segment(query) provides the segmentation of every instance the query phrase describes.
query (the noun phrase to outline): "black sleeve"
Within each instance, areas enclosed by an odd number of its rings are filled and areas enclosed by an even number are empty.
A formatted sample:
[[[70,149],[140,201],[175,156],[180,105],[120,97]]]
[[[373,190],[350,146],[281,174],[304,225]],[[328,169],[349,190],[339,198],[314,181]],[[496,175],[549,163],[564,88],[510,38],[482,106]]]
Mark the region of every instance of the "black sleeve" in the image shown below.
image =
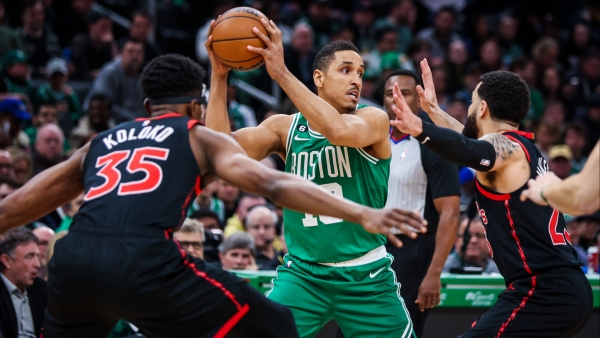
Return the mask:
[[[450,196],[459,196],[461,193],[461,189],[458,171],[458,166],[445,160],[425,146],[421,145],[421,155],[423,168],[427,176],[427,180],[432,199]]]
[[[489,142],[471,139],[453,130],[445,128],[438,127],[430,123],[423,121],[423,132],[415,138],[420,142],[439,155],[444,159],[454,163],[470,167],[478,171],[485,172],[491,170],[494,166],[496,158],[496,152],[493,145]]]

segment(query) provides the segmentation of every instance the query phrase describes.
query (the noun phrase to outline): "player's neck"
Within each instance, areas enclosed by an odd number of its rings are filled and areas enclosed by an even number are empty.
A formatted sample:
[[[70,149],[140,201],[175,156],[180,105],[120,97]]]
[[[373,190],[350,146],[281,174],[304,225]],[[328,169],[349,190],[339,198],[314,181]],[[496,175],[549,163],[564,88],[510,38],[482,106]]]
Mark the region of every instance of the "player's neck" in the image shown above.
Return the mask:
[[[499,121],[493,123],[489,125],[482,126],[481,130],[483,135],[485,135],[493,133],[502,133],[507,131],[511,131],[518,130],[518,126],[515,126],[510,124],[506,122]]]
[[[155,117],[167,114],[173,113],[177,113],[183,116],[186,116],[180,108],[175,105],[159,105],[161,106],[152,107],[151,110],[151,117]]]

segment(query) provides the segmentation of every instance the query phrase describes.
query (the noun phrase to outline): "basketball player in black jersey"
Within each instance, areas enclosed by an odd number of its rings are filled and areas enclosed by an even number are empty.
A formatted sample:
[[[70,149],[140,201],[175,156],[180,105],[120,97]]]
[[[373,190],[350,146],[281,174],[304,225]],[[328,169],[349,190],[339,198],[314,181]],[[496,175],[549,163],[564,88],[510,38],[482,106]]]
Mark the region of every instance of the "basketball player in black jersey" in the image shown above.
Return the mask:
[[[422,107],[438,126],[422,121],[410,111],[396,85],[394,90],[395,112],[398,118],[390,124],[410,134],[447,160],[474,168],[476,172],[476,200],[480,216],[484,225],[489,251],[505,280],[507,287],[490,310],[480,317],[462,337],[569,337],[579,331],[589,319],[592,305],[592,296],[590,284],[580,268],[581,263],[571,244],[562,213],[549,206],[540,206],[530,201],[520,202],[520,194],[527,186],[528,180],[548,172],[548,164],[531,141],[533,134],[517,131],[529,108],[529,91],[524,81],[514,73],[499,71],[484,74],[473,93],[467,121],[465,127],[441,110],[437,104],[431,72],[425,59],[421,64],[425,88],[417,87]]]
[[[43,333],[44,337],[105,337],[120,318],[132,323],[149,337],[298,337],[291,312],[286,308],[269,300],[234,275],[186,254],[173,238],[173,231],[183,223],[189,205],[202,188],[217,176],[246,191],[263,195],[282,206],[313,214],[331,216],[362,224],[370,232],[389,233],[390,227],[406,230],[405,222],[424,231],[422,220],[414,213],[397,210],[375,210],[336,197],[306,180],[267,168],[248,157],[233,139],[200,126],[195,119],[201,116],[202,69],[190,59],[175,54],[157,57],[147,65],[142,75],[142,87],[148,98],[144,104],[151,117],[125,123],[100,134],[67,161],[41,173],[0,203],[0,233],[34,220],[85,192],[85,202],[75,217],[68,236],[56,243],[54,256],[49,265],[49,298]]]

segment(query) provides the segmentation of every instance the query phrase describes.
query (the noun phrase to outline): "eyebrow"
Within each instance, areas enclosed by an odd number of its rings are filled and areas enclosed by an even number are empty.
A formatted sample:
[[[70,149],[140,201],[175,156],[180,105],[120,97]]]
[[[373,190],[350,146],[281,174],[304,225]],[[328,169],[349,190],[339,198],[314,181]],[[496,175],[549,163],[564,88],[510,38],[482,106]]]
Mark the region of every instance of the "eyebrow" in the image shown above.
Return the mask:
[[[349,61],[342,61],[339,66],[351,65],[355,64],[353,62]],[[361,62],[359,66],[360,67],[365,68],[365,65]]]

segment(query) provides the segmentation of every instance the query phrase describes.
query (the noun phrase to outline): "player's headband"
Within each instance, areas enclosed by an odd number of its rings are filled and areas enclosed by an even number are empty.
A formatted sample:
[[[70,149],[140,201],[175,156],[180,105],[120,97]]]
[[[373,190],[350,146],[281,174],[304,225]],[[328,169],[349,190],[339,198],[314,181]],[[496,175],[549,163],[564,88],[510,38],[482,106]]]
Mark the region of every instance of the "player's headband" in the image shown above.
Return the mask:
[[[202,88],[202,96],[190,96],[168,97],[156,99],[149,99],[149,103],[152,105],[179,104],[186,104],[190,103],[195,100],[200,104],[206,104],[207,102],[205,94],[206,87],[203,83]]]

